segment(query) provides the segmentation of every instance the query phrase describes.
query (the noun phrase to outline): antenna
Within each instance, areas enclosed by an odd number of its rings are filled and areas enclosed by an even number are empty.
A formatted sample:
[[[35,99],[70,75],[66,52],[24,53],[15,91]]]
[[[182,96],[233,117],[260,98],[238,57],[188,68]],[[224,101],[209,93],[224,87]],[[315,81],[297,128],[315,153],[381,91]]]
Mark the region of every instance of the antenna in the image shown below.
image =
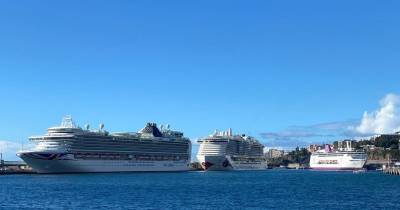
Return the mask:
[[[66,115],[68,116],[63,117],[61,125],[61,127],[70,128],[76,128],[76,126],[73,120],[71,115]]]
[[[104,128],[104,124],[102,123],[100,123],[99,127],[102,132]]]

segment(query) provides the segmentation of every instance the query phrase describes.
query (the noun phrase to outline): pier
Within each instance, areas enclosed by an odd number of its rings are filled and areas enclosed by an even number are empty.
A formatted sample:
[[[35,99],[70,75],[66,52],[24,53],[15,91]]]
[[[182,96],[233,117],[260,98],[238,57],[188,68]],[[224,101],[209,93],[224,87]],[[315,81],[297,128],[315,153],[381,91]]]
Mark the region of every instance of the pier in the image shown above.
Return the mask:
[[[29,174],[34,173],[32,170],[25,162],[21,161],[8,161],[0,160],[0,175],[11,174]]]
[[[400,176],[400,168],[398,167],[391,167],[386,169],[385,170],[384,168],[383,173],[391,175],[396,175]]]

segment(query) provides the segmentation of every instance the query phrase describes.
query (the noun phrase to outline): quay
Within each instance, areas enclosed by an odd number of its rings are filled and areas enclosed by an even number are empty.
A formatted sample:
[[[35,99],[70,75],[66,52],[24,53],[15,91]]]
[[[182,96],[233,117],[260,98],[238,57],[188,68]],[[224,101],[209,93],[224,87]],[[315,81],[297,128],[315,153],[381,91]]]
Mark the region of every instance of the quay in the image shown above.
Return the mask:
[[[383,173],[391,175],[396,175],[400,176],[400,162],[394,162],[394,161],[387,165],[384,165],[383,169]]]
[[[30,174],[35,173],[25,162],[21,161],[8,161],[0,160],[0,175],[15,174]]]
[[[389,167],[391,168],[387,168],[383,170],[383,173],[391,175],[399,175],[400,177],[400,168],[398,167]]]

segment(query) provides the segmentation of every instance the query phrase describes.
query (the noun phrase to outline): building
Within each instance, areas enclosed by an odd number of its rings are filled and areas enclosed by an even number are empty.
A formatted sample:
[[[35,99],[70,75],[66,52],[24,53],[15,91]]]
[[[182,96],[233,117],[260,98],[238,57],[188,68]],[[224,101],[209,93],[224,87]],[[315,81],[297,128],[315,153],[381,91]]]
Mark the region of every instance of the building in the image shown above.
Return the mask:
[[[287,167],[289,169],[298,169],[302,166],[298,163],[289,163]]]
[[[400,132],[395,132],[397,133],[389,134],[382,134],[376,135],[371,138],[371,140],[375,141],[376,140],[379,138],[389,139],[393,139],[400,140]]]
[[[378,145],[387,149],[390,147],[390,149],[399,149],[400,151],[400,132],[395,132],[397,133],[389,134],[384,134],[376,135],[371,138],[371,140],[377,147]]]
[[[315,144],[310,144],[312,145],[309,145],[307,149],[308,151],[308,152],[312,153],[322,149],[324,148],[324,146]]]
[[[379,150],[379,147],[377,147],[374,145],[362,145],[361,148],[362,146],[363,150],[368,151]]]
[[[269,149],[267,153],[265,154],[266,156],[266,158],[270,159],[275,158],[279,158],[284,156],[284,152],[283,150],[273,149]]]

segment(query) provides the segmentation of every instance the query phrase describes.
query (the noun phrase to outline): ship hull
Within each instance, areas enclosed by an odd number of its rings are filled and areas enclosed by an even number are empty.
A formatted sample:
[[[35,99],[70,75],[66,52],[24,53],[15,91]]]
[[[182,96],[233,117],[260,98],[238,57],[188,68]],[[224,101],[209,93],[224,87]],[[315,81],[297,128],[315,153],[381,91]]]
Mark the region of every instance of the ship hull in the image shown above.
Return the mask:
[[[183,171],[188,171],[189,169],[190,160],[168,161],[160,161],[116,160],[88,160],[69,158],[60,159],[55,153],[56,158],[52,158],[48,159],[37,158],[31,153],[27,154],[21,153],[19,155],[35,172],[44,174],[55,173],[95,173],[118,172],[160,172]]]
[[[346,171],[359,170],[363,168],[361,167],[360,169],[359,167],[355,168],[341,167],[329,167],[331,168],[323,167],[313,167],[309,169],[312,169],[310,170],[326,171]]]
[[[262,162],[240,161],[234,161],[228,156],[205,156],[201,155],[203,156],[197,156],[197,158],[200,163],[203,170],[208,171],[219,171],[240,170],[264,170],[268,168],[267,164],[266,162]]]
[[[333,156],[324,156],[320,157],[317,155],[312,155],[310,159],[310,168],[316,170],[355,170],[362,169],[364,166],[366,162],[366,155],[365,158],[359,158],[355,159],[350,155],[344,154],[346,155],[337,156],[339,155]]]

